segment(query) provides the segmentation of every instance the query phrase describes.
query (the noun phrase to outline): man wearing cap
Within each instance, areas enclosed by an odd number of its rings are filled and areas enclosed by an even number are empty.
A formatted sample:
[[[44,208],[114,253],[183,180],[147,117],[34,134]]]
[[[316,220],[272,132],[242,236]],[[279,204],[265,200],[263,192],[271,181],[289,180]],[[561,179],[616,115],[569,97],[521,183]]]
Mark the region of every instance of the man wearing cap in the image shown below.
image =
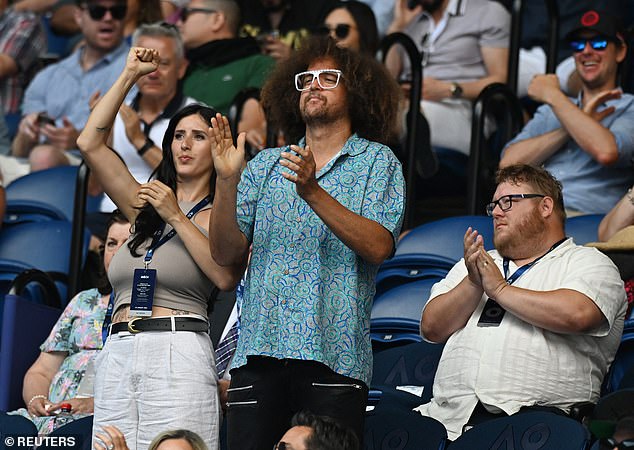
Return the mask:
[[[127,8],[126,0],[79,0],[75,18],[84,36],[83,44],[80,49],[61,61],[51,65],[38,73],[26,90],[22,107],[23,117],[12,146],[12,155],[29,159],[30,167],[26,165],[24,172],[79,162],[79,157],[67,152],[76,148],[76,140],[89,115],[89,101],[94,94],[108,90],[124,67],[129,47],[123,38],[123,21]]]
[[[582,89],[577,98],[568,98],[560,89],[557,76],[552,74],[534,76],[527,93],[535,100],[544,103],[524,128],[506,147],[500,162],[500,168],[517,163],[542,165],[562,182],[566,209],[569,214],[605,214],[617,203],[622,195],[634,181],[632,158],[634,154],[634,97],[624,93],[618,88],[617,81],[619,65],[626,57],[627,49],[623,36],[623,29],[617,17],[593,10],[586,12],[577,19],[577,26],[565,36],[573,50],[576,69],[582,84]]]
[[[531,410],[546,410],[562,414],[569,412],[574,404],[598,401],[602,382],[620,343],[626,309],[625,292],[617,269],[609,258],[596,249],[577,245],[564,234],[565,215],[560,183],[544,169],[519,163],[498,171],[496,191],[486,209],[493,220],[495,250],[486,251],[483,237],[475,230],[468,228],[463,238],[464,258],[453,267],[446,278],[432,287],[430,298],[422,311],[421,332],[426,340],[445,343],[434,381],[432,400],[416,409],[422,414],[434,418],[444,424],[451,440],[462,434],[465,425],[476,425],[484,420]]]

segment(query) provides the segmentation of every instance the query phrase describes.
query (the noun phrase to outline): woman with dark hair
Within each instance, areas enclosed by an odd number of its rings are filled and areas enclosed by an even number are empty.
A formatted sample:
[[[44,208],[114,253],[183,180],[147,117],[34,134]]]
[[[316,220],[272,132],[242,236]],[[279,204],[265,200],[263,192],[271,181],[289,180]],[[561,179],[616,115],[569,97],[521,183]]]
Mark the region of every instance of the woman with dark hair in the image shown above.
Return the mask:
[[[324,20],[324,26],[320,29],[323,33],[328,34],[337,41],[339,46],[361,52],[369,55],[374,56],[378,49],[379,45],[379,35],[375,16],[371,8],[367,5],[359,1],[353,0],[348,1],[339,2],[337,6],[331,10]]]
[[[106,236],[103,251],[103,266],[98,287],[79,292],[68,304],[45,341],[40,347],[41,352],[37,359],[25,374],[23,386],[23,396],[26,407],[14,412],[28,418],[34,422],[40,434],[47,434],[54,430],[56,414],[60,409],[62,403],[68,403],[72,405],[71,413],[75,419],[93,413],[93,400],[90,387],[92,368],[95,357],[102,348],[102,337],[101,328],[112,289],[105,274],[115,253],[129,236],[130,222],[116,209],[111,215],[106,228]]]
[[[120,77],[94,108],[77,142],[87,163],[108,195],[134,225],[127,251],[119,252],[111,265],[109,276],[115,292],[109,334],[102,353],[96,362],[94,436],[104,424],[114,425],[124,433],[130,449],[146,448],[154,436],[165,429],[184,428],[197,432],[212,450],[217,446],[220,413],[214,355],[208,332],[207,309],[217,289],[231,290],[238,281],[243,268],[218,266],[211,256],[207,234],[215,177],[209,132],[210,121],[216,110],[197,104],[186,106],[171,118],[162,143],[163,159],[156,171],[156,179],[140,185],[106,143],[117,112],[127,93],[140,77],[157,69],[159,62],[158,52],[152,49],[132,48]]]

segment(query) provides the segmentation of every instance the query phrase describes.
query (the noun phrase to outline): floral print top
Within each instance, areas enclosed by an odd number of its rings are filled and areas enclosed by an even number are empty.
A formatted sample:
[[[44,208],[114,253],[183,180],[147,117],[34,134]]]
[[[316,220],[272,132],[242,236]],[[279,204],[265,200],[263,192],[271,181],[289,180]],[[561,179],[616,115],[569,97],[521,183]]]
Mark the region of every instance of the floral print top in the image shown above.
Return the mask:
[[[103,297],[96,288],[79,292],[68,304],[56,323],[47,339],[40,347],[41,352],[64,352],[68,353],[52,380],[49,390],[48,398],[53,404],[76,396],[80,383],[87,368],[103,345],[101,332],[108,301],[108,296]],[[47,434],[53,431],[55,416],[32,417],[24,407],[12,413],[29,418],[34,422],[40,434]]]

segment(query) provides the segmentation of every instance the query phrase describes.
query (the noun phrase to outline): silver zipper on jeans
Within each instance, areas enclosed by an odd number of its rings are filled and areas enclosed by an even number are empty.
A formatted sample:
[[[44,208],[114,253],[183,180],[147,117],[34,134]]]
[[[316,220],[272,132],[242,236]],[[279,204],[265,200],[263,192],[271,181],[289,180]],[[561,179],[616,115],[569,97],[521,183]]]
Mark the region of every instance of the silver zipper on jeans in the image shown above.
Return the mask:
[[[251,400],[253,401],[249,401],[231,402],[227,402],[225,407],[240,406],[254,405],[258,403],[257,400]]]
[[[355,384],[335,383],[320,383],[314,382],[313,381],[312,386],[319,387],[351,387],[357,389],[361,389],[362,387],[361,385]]]
[[[245,390],[254,388],[253,387],[253,385],[248,385],[250,386],[236,387],[227,389],[227,392],[231,392]]]

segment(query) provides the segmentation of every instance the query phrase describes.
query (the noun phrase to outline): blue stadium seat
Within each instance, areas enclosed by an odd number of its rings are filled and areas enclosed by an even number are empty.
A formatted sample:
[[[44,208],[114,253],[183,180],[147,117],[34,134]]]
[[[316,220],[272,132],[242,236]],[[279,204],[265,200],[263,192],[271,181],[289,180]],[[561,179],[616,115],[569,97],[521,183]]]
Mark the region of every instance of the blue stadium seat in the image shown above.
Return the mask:
[[[401,257],[405,255],[428,254],[444,259],[447,264],[453,265],[461,259],[464,253],[463,238],[468,226],[478,230],[484,239],[484,245],[487,250],[493,249],[493,223],[491,218],[487,216],[456,216],[422,224],[412,230],[401,239],[397,245],[394,257]]]
[[[6,211],[4,219],[4,223],[9,225],[23,222],[57,220],[73,221],[74,199],[78,167],[74,166],[63,166],[35,172],[26,175],[15,180],[6,187]],[[88,196],[86,212],[98,211],[102,196]]]
[[[398,408],[386,408],[378,407],[373,411],[367,413],[365,418],[364,449],[369,450],[397,449],[408,450],[441,450],[445,448],[447,435],[444,426],[433,418],[423,416],[410,410]]]
[[[545,412],[524,412],[508,417],[499,418],[482,423],[465,432],[450,445],[451,450],[470,450],[527,449],[554,450],[585,450],[589,442],[589,434],[586,428],[580,423],[566,416]]]
[[[422,308],[428,300],[431,288],[443,276],[433,275],[431,276],[423,277],[415,281],[400,285],[381,293],[375,297],[371,313],[370,326],[371,339],[382,342],[404,340],[411,342],[420,341],[419,328]]]
[[[598,242],[598,226],[605,215],[597,214],[593,214],[591,215],[583,215],[567,218],[565,226],[566,235],[573,238],[574,242],[579,245],[583,245],[589,242]]]
[[[68,301],[67,288],[67,278],[69,273],[72,226],[70,222],[64,221],[48,221],[24,223],[5,228],[0,231],[0,296],[5,293],[9,283],[20,273],[26,269],[35,268],[52,274],[57,283],[63,305]],[[90,237],[88,233],[85,233],[83,247],[83,260],[86,254]]]
[[[33,422],[26,418],[21,416],[9,415],[4,412],[0,412],[0,435],[3,439],[0,439],[0,450],[12,450],[19,447],[16,441],[10,446],[11,441],[5,441],[5,438],[11,437],[15,438],[20,437],[37,437],[37,429]],[[25,444],[23,447],[27,447]]]
[[[418,396],[415,403],[419,405],[427,402],[431,399],[433,382],[444,344],[435,344],[423,341],[401,346],[390,348],[374,353],[373,372],[371,387],[374,390],[386,391],[397,386],[409,386],[422,388],[422,395]]]
[[[67,445],[66,448],[73,450],[92,450],[92,445],[91,441],[93,422],[93,416],[91,415],[73,421],[53,431],[49,436],[73,438],[72,445]],[[41,450],[51,450],[58,449],[60,445],[49,445],[51,446],[44,445],[38,448]],[[64,441],[66,442],[71,443],[71,441]]]
[[[603,394],[607,394],[621,388],[624,377],[629,370],[631,374],[634,367],[634,319],[626,320],[620,345],[604,382],[603,390]],[[631,384],[631,380],[625,382]]]
[[[3,310],[0,335],[0,410],[9,411],[24,406],[22,395],[22,384],[24,375],[40,353],[39,346],[46,338],[61,313],[61,309],[35,303],[15,295],[6,295],[2,303]]]

